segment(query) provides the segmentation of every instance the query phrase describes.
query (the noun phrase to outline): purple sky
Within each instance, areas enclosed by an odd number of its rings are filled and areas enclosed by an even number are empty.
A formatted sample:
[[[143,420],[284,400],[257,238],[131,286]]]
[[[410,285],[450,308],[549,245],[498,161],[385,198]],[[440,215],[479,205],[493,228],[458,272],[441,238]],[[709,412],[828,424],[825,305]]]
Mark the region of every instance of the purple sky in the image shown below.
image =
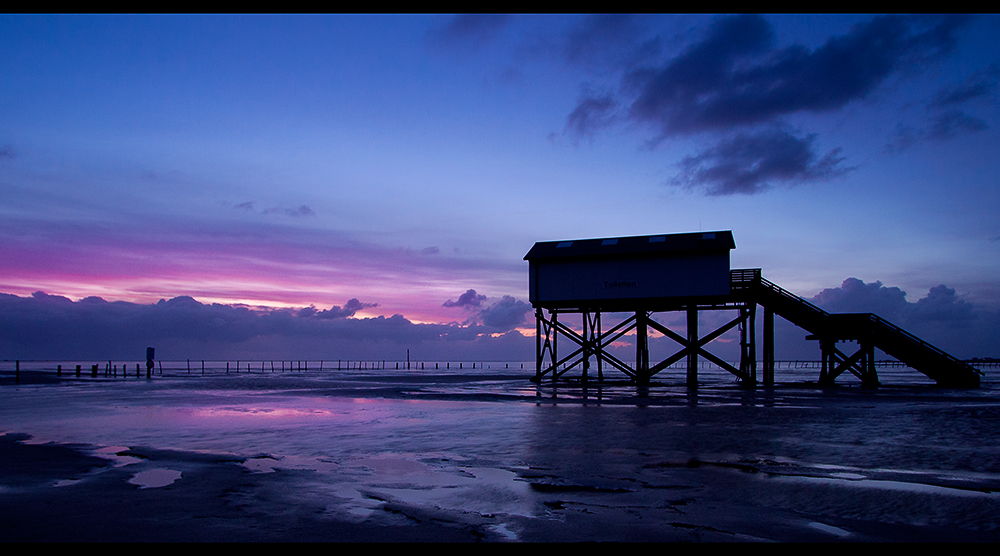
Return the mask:
[[[430,358],[531,359],[525,254],[535,241],[732,229],[734,268],[760,268],[770,280],[831,310],[874,311],[962,357],[1000,356],[1000,218],[997,81],[1000,77],[1000,16],[24,16],[0,16],[0,293],[0,358],[124,357],[155,344],[162,358],[234,356],[399,359],[408,346]]]

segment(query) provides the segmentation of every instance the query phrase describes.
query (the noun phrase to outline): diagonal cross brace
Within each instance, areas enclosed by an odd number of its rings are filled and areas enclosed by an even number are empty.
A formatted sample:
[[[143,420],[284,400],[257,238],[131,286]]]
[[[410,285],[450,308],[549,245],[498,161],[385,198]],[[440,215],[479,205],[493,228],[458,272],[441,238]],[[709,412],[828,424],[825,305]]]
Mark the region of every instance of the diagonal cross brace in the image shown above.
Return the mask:
[[[709,334],[692,342],[651,319],[648,320],[648,325],[655,330],[669,337],[684,347],[673,355],[650,368],[650,376],[654,375],[680,360],[693,351],[703,356],[717,365],[745,381],[751,381],[750,376],[715,356],[702,347],[748,319],[749,314],[741,314],[726,324]]]

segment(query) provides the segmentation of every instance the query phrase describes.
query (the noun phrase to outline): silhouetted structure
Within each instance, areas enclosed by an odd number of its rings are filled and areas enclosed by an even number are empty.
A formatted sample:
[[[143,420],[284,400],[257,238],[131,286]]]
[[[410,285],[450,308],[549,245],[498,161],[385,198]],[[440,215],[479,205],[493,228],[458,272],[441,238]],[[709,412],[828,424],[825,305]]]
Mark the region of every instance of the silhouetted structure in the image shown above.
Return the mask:
[[[818,339],[822,357],[820,384],[831,384],[846,371],[858,377],[864,386],[878,386],[874,355],[875,347],[947,387],[978,387],[981,372],[873,314],[830,314],[762,278],[760,269],[729,269],[729,251],[736,247],[730,231],[542,242],[536,243],[524,257],[529,263],[529,297],[536,315],[536,381],[555,380],[579,364],[582,368],[581,381],[591,380],[591,358],[597,363],[597,380],[604,380],[605,364],[625,374],[635,383],[648,383],[653,376],[686,357],[688,386],[697,386],[698,357],[703,357],[752,386],[757,383],[756,311],[759,304],[764,310],[762,357],[764,385],[774,384],[774,315],[778,315],[809,332],[807,339]],[[704,346],[735,327],[739,327],[741,352],[739,369],[708,352]],[[664,360],[650,366],[647,337],[649,327],[680,343],[681,349]],[[698,316],[699,310],[738,310],[738,316],[712,332],[699,337]],[[634,368],[605,351],[606,347],[634,329],[637,336]],[[687,312],[686,337],[655,321],[652,314],[667,311]],[[601,312],[627,312],[633,314],[605,332],[602,327]],[[576,313],[582,315],[582,334],[559,321],[559,315]],[[560,334],[573,342],[575,350],[559,359],[557,341]],[[859,349],[849,356],[838,348],[838,342],[857,341]]]

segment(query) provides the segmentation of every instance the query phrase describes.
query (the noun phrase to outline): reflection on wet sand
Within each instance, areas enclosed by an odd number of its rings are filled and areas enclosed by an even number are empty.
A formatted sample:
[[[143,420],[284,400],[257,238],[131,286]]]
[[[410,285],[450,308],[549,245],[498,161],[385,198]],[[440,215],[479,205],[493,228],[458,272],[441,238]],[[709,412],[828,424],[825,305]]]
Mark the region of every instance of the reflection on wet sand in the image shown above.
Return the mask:
[[[225,538],[235,525],[254,532],[243,540],[650,540],[742,541],[747,540],[996,540],[1000,526],[1000,448],[990,441],[1000,429],[1000,400],[991,385],[975,391],[785,387],[753,390],[722,383],[695,391],[680,387],[529,385],[518,375],[471,375],[438,380],[429,375],[383,380],[376,373],[360,376],[175,378],[98,386],[76,382],[7,387],[0,415],[3,430],[25,434],[0,436],[6,466],[28,464],[31,472],[3,474],[4,505],[18,516],[3,526],[6,539],[132,540],[116,520],[144,520],[161,540],[209,540]],[[41,514],[53,505],[104,517],[101,525],[78,521],[53,531]],[[145,515],[116,514],[108,500],[149,508]],[[74,444],[56,453],[49,447]],[[181,527],[197,518],[198,527]]]

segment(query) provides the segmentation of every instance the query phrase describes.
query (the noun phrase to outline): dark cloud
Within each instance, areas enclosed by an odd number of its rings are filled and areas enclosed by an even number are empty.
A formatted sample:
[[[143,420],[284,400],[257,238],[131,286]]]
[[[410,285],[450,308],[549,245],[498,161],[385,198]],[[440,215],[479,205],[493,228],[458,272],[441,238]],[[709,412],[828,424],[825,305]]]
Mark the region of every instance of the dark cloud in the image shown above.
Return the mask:
[[[442,305],[445,307],[479,307],[483,301],[487,300],[487,296],[478,294],[474,289],[469,289],[459,297],[457,301],[448,300]]]
[[[500,300],[485,308],[480,312],[479,317],[484,326],[498,330],[505,331],[511,330],[525,323],[525,319],[526,313],[532,310],[529,304],[509,296],[505,295]]]
[[[899,124],[892,136],[889,143],[882,149],[885,154],[898,154],[921,142],[946,140],[964,133],[984,131],[990,126],[981,119],[970,115],[958,109],[943,111],[933,116],[928,126],[921,128],[908,125]]]
[[[420,253],[424,255],[433,255],[438,254],[440,253],[440,249],[436,246],[431,246],[423,249],[422,249]]]
[[[946,140],[961,134],[984,131],[990,127],[984,120],[966,112],[967,106],[980,101],[994,101],[1000,70],[996,65],[975,73],[961,83],[944,87],[927,103],[928,123],[922,127],[899,124],[883,150],[886,154],[897,154],[920,142]]]
[[[754,194],[766,190],[775,182],[790,183],[827,180],[842,175],[851,169],[841,165],[843,157],[839,156],[840,149],[832,150],[819,159],[814,150],[815,134],[800,138],[781,130],[767,130],[760,132],[736,135],[697,155],[685,157],[679,164],[682,173],[672,180],[673,184],[702,189],[710,195]]]
[[[378,303],[361,303],[357,298],[353,298],[346,303],[344,307],[334,306],[330,309],[317,312],[315,316],[322,319],[335,319],[351,317],[358,311],[366,308],[377,307]]]
[[[614,123],[619,106],[611,95],[596,97],[587,97],[581,98],[573,112],[567,117],[566,130],[571,136],[578,138],[592,135],[596,132],[605,129]]]
[[[481,325],[490,332],[503,332],[510,331],[525,323],[525,314],[532,309],[530,305],[511,296],[506,295],[497,300],[487,303],[487,295],[478,294],[474,289],[469,289],[455,301],[449,300],[444,303],[443,307],[461,307],[474,313],[463,323],[470,328]]]
[[[966,103],[975,100],[993,97],[996,91],[1000,74],[1000,67],[993,65],[986,69],[977,72],[959,84],[942,88],[928,105],[929,109],[945,108]]]
[[[289,208],[275,207],[263,210],[261,214],[285,214],[293,217],[308,216],[314,216],[315,214],[312,209],[305,205],[301,205],[296,208]]]
[[[309,207],[305,205],[301,205],[294,208],[274,207],[259,211],[260,214],[282,214],[294,217],[304,217],[315,216],[315,212]],[[234,208],[243,210],[249,212],[256,212],[255,201],[247,201],[234,206]]]
[[[981,119],[969,115],[959,110],[950,110],[935,117],[928,134],[930,138],[938,140],[947,139],[964,132],[969,132],[982,131],[988,129],[988,125]]]
[[[9,159],[7,160],[12,160],[15,158],[15,154],[12,145],[7,145],[0,148],[0,160]]]
[[[626,14],[598,14],[585,17],[567,32],[562,48],[566,61],[572,64],[598,68],[630,67],[653,58],[660,52],[660,37],[646,38],[647,32],[644,22],[649,17]]]
[[[787,125],[782,119],[796,114],[838,111],[851,102],[868,97],[890,77],[919,72],[926,63],[954,50],[958,29],[969,19],[964,16],[879,16],[853,26],[848,33],[830,38],[814,50],[800,45],[778,47],[772,25],[759,14],[716,17],[700,40],[661,64],[624,63],[616,93],[583,94],[566,120],[565,133],[576,138],[588,137],[621,121],[650,126],[657,131],[651,145],[673,137],[710,134],[718,144],[680,161],[681,173],[670,182],[701,188],[710,195],[761,193],[777,182],[794,183],[826,180],[848,171],[837,148],[822,156],[815,151],[815,136],[795,137],[779,129]],[[988,95],[993,82],[988,72],[939,93],[934,102],[952,111],[938,114],[929,130],[899,128],[894,149],[899,149],[925,137],[944,138],[960,132],[984,129],[984,121],[953,108],[955,104]],[[634,22],[628,18],[588,19],[568,34],[567,45],[581,45],[568,51],[578,58],[586,57],[585,39],[632,45],[637,39],[625,38]]]
[[[906,293],[897,287],[886,287],[879,281],[866,283],[856,278],[847,278],[840,287],[825,289],[810,301],[830,312],[859,313],[874,313],[928,342],[960,358],[983,357],[995,357],[1000,355],[1000,312],[970,303],[957,294],[955,289],[940,285],[930,288],[927,295],[912,303],[906,299]]]
[[[445,26],[431,30],[429,35],[431,40],[448,47],[479,47],[493,40],[503,30],[511,16],[503,14],[462,14],[453,17]]]
[[[836,110],[854,100],[864,98],[891,75],[914,68],[932,58],[951,51],[955,43],[955,31],[966,19],[961,17],[883,16],[854,26],[849,34],[832,38],[814,51],[798,45],[779,49],[774,48],[774,33],[769,23],[760,15],[741,15],[717,19],[710,28],[706,38],[660,68],[637,70],[627,78],[639,92],[629,111],[630,119],[655,125],[663,137],[729,129],[733,127],[773,122],[777,118],[802,111],[817,112]]]

